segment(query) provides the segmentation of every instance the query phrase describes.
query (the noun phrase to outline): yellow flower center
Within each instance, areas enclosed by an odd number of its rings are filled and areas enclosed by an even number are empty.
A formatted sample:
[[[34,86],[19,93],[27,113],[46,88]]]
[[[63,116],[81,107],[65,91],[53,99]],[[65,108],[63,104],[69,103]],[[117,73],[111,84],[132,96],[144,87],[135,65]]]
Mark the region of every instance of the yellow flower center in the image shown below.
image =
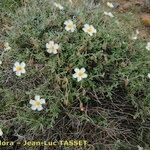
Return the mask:
[[[84,73],[81,71],[79,71],[78,74],[78,76],[82,77]]]
[[[73,24],[68,24],[68,28],[71,28],[69,29],[73,28]]]
[[[54,45],[51,45],[50,48],[50,50],[54,50]]]
[[[22,69],[22,67],[20,66],[16,66],[16,71],[21,71]]]
[[[89,32],[92,32],[93,31],[92,27],[90,27],[86,30]]]
[[[36,101],[34,105],[37,107],[41,106],[41,103],[38,101]]]

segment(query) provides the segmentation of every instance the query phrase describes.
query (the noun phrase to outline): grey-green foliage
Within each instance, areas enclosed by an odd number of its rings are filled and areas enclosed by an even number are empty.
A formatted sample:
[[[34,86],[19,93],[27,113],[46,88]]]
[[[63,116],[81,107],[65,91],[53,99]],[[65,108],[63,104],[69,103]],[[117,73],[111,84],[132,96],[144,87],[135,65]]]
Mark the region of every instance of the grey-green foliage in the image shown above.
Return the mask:
[[[67,99],[71,103],[78,102],[77,98],[86,103],[93,103],[93,99],[86,93],[93,92],[97,93],[100,99],[104,101],[115,101],[115,94],[121,94],[115,90],[120,88],[120,91],[125,91],[123,95],[123,99],[132,103],[135,108],[137,117],[142,117],[143,120],[149,116],[150,98],[149,79],[146,77],[150,70],[150,62],[149,57],[150,53],[145,49],[146,41],[142,40],[133,41],[129,38],[131,34],[132,30],[128,27],[128,23],[122,24],[118,24],[117,13],[113,19],[103,15],[103,8],[92,5],[89,7],[83,5],[76,7],[70,6],[69,2],[63,2],[64,10],[61,11],[54,7],[52,1],[44,0],[31,0],[24,4],[15,8],[12,13],[3,9],[2,16],[6,16],[10,21],[11,30],[6,30],[6,33],[2,36],[3,42],[8,40],[12,49],[4,54],[4,62],[0,69],[0,81],[1,105],[2,107],[0,112],[2,120],[8,117],[5,122],[0,122],[5,126],[10,126],[16,124],[18,126],[22,124],[27,126],[27,132],[37,131],[40,129],[52,127],[55,122],[55,119],[62,113],[61,108],[63,101]],[[29,100],[34,97],[35,94],[39,94],[46,99],[47,104],[45,108],[42,112],[34,112],[30,109]],[[27,73],[18,79],[12,71],[12,68],[15,61],[25,61],[27,65],[26,68]],[[49,55],[46,51],[45,45],[49,40],[53,40],[61,44],[61,52],[57,55]],[[72,77],[74,67],[85,67],[88,74],[88,78],[78,83]],[[64,21],[69,19],[72,19],[77,25],[77,30],[73,33],[68,33],[64,28]],[[92,24],[97,29],[97,33],[91,37],[85,33],[84,33],[82,29],[85,23]],[[125,86],[125,82],[129,81],[129,85]],[[7,7],[7,6],[3,4],[3,8]],[[104,124],[102,119],[102,122],[97,124]],[[14,118],[11,122],[8,120]]]

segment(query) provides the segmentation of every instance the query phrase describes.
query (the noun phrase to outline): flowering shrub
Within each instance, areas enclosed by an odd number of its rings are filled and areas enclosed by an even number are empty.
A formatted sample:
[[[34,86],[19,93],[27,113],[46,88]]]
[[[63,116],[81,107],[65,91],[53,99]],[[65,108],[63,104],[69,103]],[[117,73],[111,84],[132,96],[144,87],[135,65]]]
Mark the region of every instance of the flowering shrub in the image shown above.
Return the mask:
[[[149,54],[150,56],[148,38],[146,41],[141,39],[131,40],[130,37],[132,29],[129,28],[127,22],[119,22],[119,16],[108,13],[104,10],[96,7],[92,3],[90,8],[84,4],[75,8],[71,3],[64,1],[60,4],[47,0],[32,0],[20,6],[15,6],[16,10],[3,10],[2,16],[7,16],[10,23],[10,28],[5,29],[3,35],[3,41],[4,45],[0,68],[0,95],[1,99],[0,114],[0,126],[3,131],[3,136],[7,138],[6,133],[13,133],[17,135],[21,135],[25,134],[25,138],[44,138],[48,139],[57,134],[62,138],[76,138],[75,134],[79,132],[79,137],[87,140],[96,147],[97,142],[99,148],[104,149],[105,145],[115,147],[119,145],[121,147],[134,147],[143,141],[147,142],[148,136],[144,134],[148,131],[143,126],[148,123],[149,110],[150,106],[149,71]],[[108,142],[109,141],[107,145],[102,138],[105,133]],[[129,146],[125,139],[129,139]],[[41,100],[40,96],[45,98]],[[83,133],[80,131],[84,128]],[[55,139],[60,138],[56,136]]]

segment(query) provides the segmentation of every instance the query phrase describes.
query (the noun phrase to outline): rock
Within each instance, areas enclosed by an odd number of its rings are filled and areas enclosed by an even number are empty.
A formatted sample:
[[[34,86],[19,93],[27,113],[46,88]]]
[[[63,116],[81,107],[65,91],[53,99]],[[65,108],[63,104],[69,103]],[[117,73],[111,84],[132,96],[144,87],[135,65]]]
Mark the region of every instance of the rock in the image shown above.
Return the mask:
[[[135,5],[140,6],[144,5],[144,0],[135,0],[135,3],[134,1]]]
[[[147,13],[141,15],[141,20],[144,25],[149,27],[150,25],[150,14],[145,14]]]
[[[133,4],[130,2],[127,2],[123,3],[121,6],[120,4],[119,11],[121,12],[125,12],[129,10],[132,6]]]
[[[115,2],[111,3],[113,4],[114,8],[115,9],[119,7],[121,5],[119,3]]]
[[[150,13],[150,0],[145,0],[143,8],[142,8],[144,12],[146,12]]]

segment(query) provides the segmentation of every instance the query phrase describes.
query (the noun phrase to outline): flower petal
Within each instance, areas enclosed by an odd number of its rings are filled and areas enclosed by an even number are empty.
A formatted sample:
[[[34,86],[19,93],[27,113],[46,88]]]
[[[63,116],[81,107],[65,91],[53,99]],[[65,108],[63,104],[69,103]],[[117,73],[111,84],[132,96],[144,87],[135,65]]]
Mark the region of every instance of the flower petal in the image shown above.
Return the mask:
[[[77,73],[73,74],[73,78],[77,78],[77,74],[75,74]]]
[[[107,1],[107,6],[111,8],[114,8],[114,5],[112,3],[108,2]]]
[[[71,29],[66,26],[65,29],[67,31],[69,31]]]
[[[83,72],[85,72],[87,70],[84,68],[79,69]]]
[[[20,63],[19,62],[15,62],[14,65],[15,66],[20,66]]]
[[[50,44],[48,43],[46,43],[46,48],[49,48],[50,46]]]
[[[57,50],[53,50],[53,54],[57,54],[58,53]]]
[[[87,78],[88,76],[85,72],[82,76],[82,78]]]
[[[59,49],[59,44],[55,44],[54,47],[55,49]]]
[[[74,32],[75,30],[75,28],[73,28],[72,27],[71,32]]]
[[[74,70],[75,72],[79,72],[79,68],[75,68]]]
[[[36,101],[31,99],[29,102],[29,104],[34,105],[35,102]]]
[[[32,110],[36,110],[37,109],[34,105],[32,106],[31,107]]]
[[[51,45],[54,45],[54,41],[49,41],[50,46]]]
[[[38,112],[39,111],[43,110],[42,104],[41,106],[37,107]]]
[[[77,79],[78,82],[82,80],[81,76],[80,78],[79,76]]]
[[[68,20],[68,24],[73,24],[73,21],[72,20]]]
[[[48,54],[49,53],[52,53],[53,52],[52,49],[47,49]]]
[[[27,71],[23,68],[21,71],[21,73],[25,74],[26,72]]]
[[[35,95],[35,99],[36,101],[40,101],[40,96],[39,95]]]
[[[17,71],[16,74],[17,76],[21,76],[21,72],[19,71]]]
[[[93,33],[97,33],[97,29],[96,31],[95,27]]]
[[[87,33],[91,36],[93,36],[93,33],[89,32]]]
[[[46,104],[45,99],[40,99],[41,104],[45,104],[45,102]]]
[[[63,23],[66,25],[68,24],[70,20],[68,20]]]
[[[16,67],[14,65],[13,70],[14,73],[16,71]]]
[[[19,65],[21,65],[21,67],[25,67],[27,65],[23,62]]]
[[[82,30],[85,32],[87,32],[87,28],[84,27]]]
[[[84,27],[85,28],[89,28],[89,24],[85,24]]]

